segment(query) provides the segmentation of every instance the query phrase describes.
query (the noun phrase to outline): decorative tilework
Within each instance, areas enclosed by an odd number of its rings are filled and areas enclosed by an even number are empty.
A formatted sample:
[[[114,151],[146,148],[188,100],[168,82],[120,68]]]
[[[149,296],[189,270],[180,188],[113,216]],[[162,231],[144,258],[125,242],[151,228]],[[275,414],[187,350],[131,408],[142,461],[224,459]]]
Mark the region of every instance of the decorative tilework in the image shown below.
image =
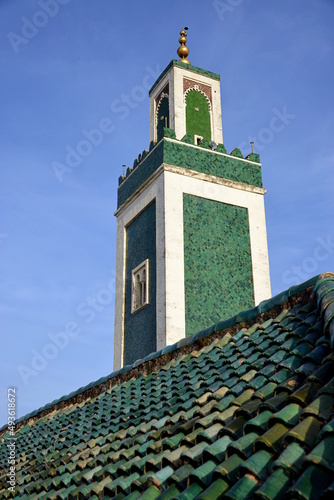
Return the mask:
[[[152,202],[127,228],[126,280],[125,309],[124,359],[124,365],[133,363],[138,359],[143,358],[156,350],[156,238],[156,203]],[[132,291],[132,270],[148,258],[149,260],[149,304],[143,308],[134,313],[131,312]]]
[[[210,114],[208,102],[207,97],[202,93],[198,91],[194,90],[190,90],[186,96],[186,130],[187,134],[194,138],[194,135],[198,135],[204,138],[209,141],[211,140],[211,133]]]
[[[163,162],[163,153],[164,141],[161,141],[151,150],[149,155],[133,170],[129,176],[125,178],[118,188],[118,196],[117,207],[119,208],[149,177],[154,171],[158,169]]]
[[[219,177],[259,187],[262,187],[262,175],[260,165],[256,165],[244,161],[232,156],[224,156],[203,148],[192,148],[181,142],[164,141],[164,162],[171,165],[178,166],[199,172],[213,175]]]
[[[183,78],[183,93],[184,93],[189,89],[193,89],[195,84],[196,86],[197,84],[198,89],[204,93],[207,97],[211,105],[212,101],[212,93],[211,86],[203,83],[197,82],[192,81],[194,80],[190,80],[187,78]]]
[[[168,129],[164,128],[164,139],[159,142],[156,146],[150,149],[150,153],[139,163],[135,159],[134,170],[124,179],[120,178],[120,184],[118,188],[118,208],[164,163],[203,173],[210,174],[218,177],[259,187],[262,187],[262,174],[260,164],[252,163],[234,156],[218,154],[218,147],[216,152],[205,147],[199,148],[193,148],[186,143],[193,140],[189,135],[185,136],[185,142],[173,140],[169,140],[168,137],[173,137],[173,133]],[[258,159],[258,154],[253,157]]]
[[[215,323],[220,318],[226,318],[231,316],[241,309],[245,309],[254,306],[254,301],[251,256],[247,209],[197,197],[191,195],[183,194],[184,222],[185,301],[186,321],[186,335],[190,335],[203,328],[209,323]]]

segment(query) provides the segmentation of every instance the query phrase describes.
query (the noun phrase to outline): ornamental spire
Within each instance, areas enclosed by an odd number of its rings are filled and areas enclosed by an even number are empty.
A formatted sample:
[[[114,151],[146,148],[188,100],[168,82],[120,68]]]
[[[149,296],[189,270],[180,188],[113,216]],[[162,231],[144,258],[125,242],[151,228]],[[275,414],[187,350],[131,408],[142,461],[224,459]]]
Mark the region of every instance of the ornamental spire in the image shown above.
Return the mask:
[[[189,51],[188,47],[186,46],[187,38],[187,33],[188,27],[186,27],[180,31],[180,35],[181,35],[179,39],[180,46],[177,51],[177,53],[180,57],[180,61],[189,65],[191,64],[187,58]]]

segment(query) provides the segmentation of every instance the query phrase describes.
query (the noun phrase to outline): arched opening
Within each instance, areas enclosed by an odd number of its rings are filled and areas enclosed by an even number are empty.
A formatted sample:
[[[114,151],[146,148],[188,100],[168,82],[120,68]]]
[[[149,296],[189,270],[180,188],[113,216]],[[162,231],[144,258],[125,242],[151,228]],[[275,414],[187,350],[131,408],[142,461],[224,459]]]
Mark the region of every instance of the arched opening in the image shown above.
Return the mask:
[[[156,125],[157,129],[157,139],[158,141],[162,139],[163,137],[163,131],[164,127],[169,128],[169,99],[166,95],[162,97],[161,98],[158,104],[157,113],[157,121]]]
[[[205,95],[198,90],[192,89],[186,93],[186,133],[191,136],[194,141],[196,135],[197,136],[207,140],[209,143],[211,140],[211,123],[209,103]]]

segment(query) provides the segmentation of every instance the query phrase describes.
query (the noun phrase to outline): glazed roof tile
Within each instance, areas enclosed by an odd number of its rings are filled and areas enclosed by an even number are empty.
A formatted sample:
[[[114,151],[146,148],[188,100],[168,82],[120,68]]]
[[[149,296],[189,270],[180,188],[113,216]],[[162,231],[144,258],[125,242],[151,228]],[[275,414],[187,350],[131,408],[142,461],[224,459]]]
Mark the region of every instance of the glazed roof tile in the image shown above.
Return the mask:
[[[147,357],[18,420],[15,432],[16,442],[16,496],[22,498],[55,499],[102,498],[131,499],[193,499],[212,500],[220,498],[238,499],[249,498],[275,499],[288,497],[308,499],[333,497],[334,453],[334,274],[326,273],[262,303],[256,308],[241,313]],[[4,427],[0,432],[0,498],[10,498],[15,495],[9,490],[7,480],[9,431]]]

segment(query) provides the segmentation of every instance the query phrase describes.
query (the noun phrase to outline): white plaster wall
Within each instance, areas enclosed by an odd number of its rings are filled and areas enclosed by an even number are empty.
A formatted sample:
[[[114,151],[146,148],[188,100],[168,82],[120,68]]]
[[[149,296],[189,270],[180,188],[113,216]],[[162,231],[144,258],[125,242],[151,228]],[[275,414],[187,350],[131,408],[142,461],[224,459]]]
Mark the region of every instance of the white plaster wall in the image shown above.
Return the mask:
[[[221,105],[221,97],[220,82],[216,80],[212,80],[212,98],[213,120],[213,134],[212,139],[218,144],[223,144],[222,116]]]
[[[257,200],[252,203],[249,208],[250,237],[252,261],[254,292],[254,297],[255,305],[258,305],[262,301],[271,298],[271,288],[268,251],[266,222],[265,215],[264,197],[259,194]]]
[[[175,107],[175,87],[174,76],[173,67],[169,75],[169,117],[170,121],[169,121],[171,129],[175,130],[176,125],[175,118],[175,111],[174,113]]]
[[[117,228],[116,251],[116,272],[115,295],[115,308],[114,331],[114,370],[118,370],[122,367],[123,339],[123,326],[124,308],[125,286],[125,267],[123,266],[125,250],[125,230],[122,219],[117,219]]]
[[[183,79],[186,74],[186,70],[176,67],[173,68],[174,74],[174,105],[175,127],[174,129],[177,139],[182,139],[186,132],[185,106],[184,96],[183,89]]]
[[[166,276],[166,345],[172,344],[185,337],[185,309],[184,286],[183,221],[183,192],[180,188],[181,176],[165,170],[164,174],[165,194],[165,238],[166,252],[165,256]]]

